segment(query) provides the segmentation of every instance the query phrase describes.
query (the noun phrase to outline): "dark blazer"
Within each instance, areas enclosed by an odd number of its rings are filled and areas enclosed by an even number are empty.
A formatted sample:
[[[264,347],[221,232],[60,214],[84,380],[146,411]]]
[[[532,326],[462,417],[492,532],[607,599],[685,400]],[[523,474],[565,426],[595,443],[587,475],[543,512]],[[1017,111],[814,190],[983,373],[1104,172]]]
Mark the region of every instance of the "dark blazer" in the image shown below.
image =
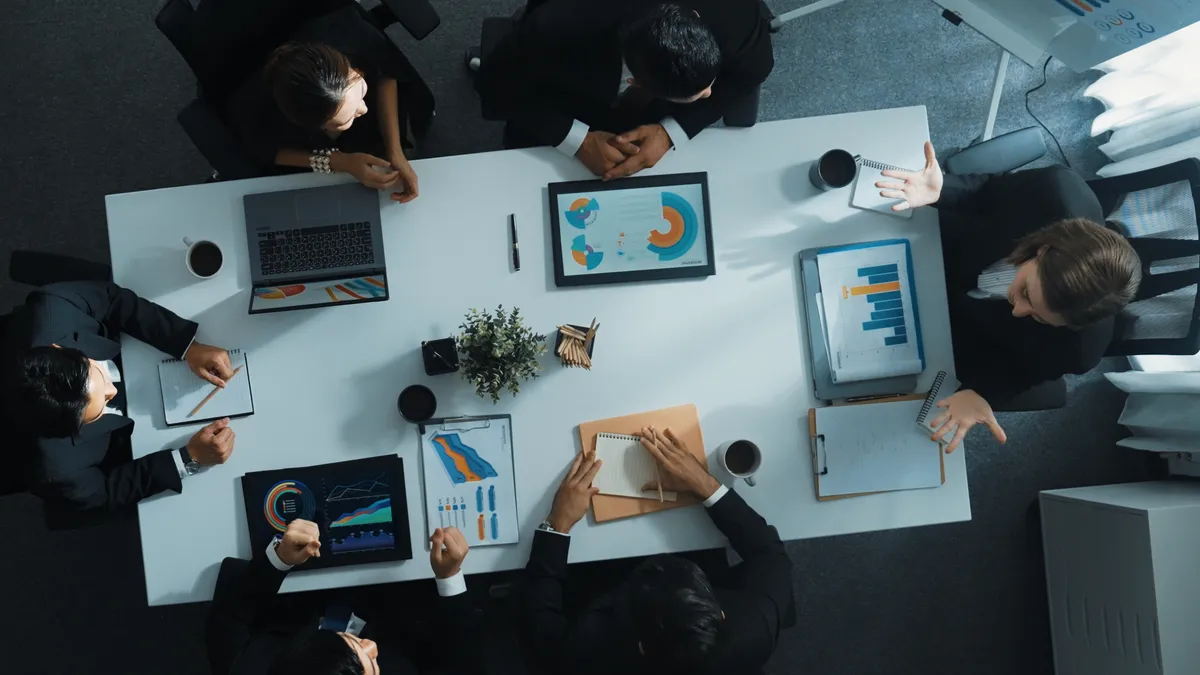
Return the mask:
[[[977,287],[978,275],[988,266],[1008,256],[1022,237],[1062,218],[1084,218],[1103,225],[1105,216],[1093,192],[1076,172],[1062,167],[1052,167],[996,176],[947,176],[938,204],[957,375],[964,388],[974,390],[995,406],[1037,384],[1069,374],[1083,374],[1097,365],[1113,336],[1112,318],[1078,330],[1044,325],[1028,317],[1017,319],[1007,301],[969,298],[966,293]]]
[[[212,604],[206,623],[205,639],[211,668],[215,675],[260,675],[268,672],[274,659],[287,648],[298,633],[304,630],[313,630],[320,620],[319,611],[301,612],[293,608],[282,610],[277,603],[277,593],[288,572],[278,570],[268,560],[264,551],[259,551],[251,561],[228,558],[223,562]],[[482,660],[474,622],[474,611],[468,592],[453,596],[439,597],[432,611],[439,633],[452,637],[454,647],[439,650],[440,672],[456,675],[482,673]],[[378,645],[381,670],[389,675],[414,675],[418,672],[408,658],[389,649],[386,637],[371,634],[374,622],[369,619],[363,637],[375,640]]]
[[[93,360],[119,360],[121,333],[130,335],[173,357],[181,358],[195,336],[198,324],[183,319],[168,310],[109,282],[73,282],[49,285],[30,294],[23,305],[15,309],[6,326],[4,338],[4,357],[10,361],[33,346],[57,345],[79,349]],[[132,421],[127,416],[107,415],[83,427],[73,438],[39,438],[17,431],[16,445],[26,461],[34,493],[79,509],[118,509],[165,490],[182,491],[182,485],[171,450],[163,450],[131,461]],[[9,429],[21,429],[21,422],[6,414]]]
[[[687,105],[657,99],[633,111],[616,106],[622,69],[617,33],[625,18],[660,0],[545,0],[529,3],[530,7],[514,28],[483,60],[476,82],[487,118],[508,122],[510,135],[525,139],[525,145],[556,145],[564,139],[576,118],[595,129],[619,133],[672,115],[690,138],[723,117],[737,102],[754,91],[766,78],[774,66],[769,29],[770,18],[760,0],[678,0],[678,4],[695,10],[710,27],[722,51],[723,63],[710,97]]]
[[[531,660],[539,673],[581,673],[601,675],[645,673],[637,647],[637,637],[629,631],[622,600],[623,586],[598,600],[573,621],[566,616],[563,602],[570,537],[542,531],[536,532],[531,553],[517,596],[518,618]],[[783,620],[794,610],[791,563],[775,528],[769,524],[732,489],[707,512],[743,560],[724,585],[714,578],[716,597],[727,618],[727,644],[705,673],[718,674],[758,673],[774,652]]]

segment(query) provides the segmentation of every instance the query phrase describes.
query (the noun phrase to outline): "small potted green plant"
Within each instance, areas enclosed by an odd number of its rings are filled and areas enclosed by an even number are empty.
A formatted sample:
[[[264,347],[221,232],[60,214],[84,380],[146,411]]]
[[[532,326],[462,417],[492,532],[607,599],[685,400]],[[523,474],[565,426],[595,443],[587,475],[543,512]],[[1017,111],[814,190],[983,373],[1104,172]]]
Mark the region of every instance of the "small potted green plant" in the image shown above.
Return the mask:
[[[513,394],[517,394],[523,381],[537,377],[541,367],[537,359],[545,350],[544,335],[538,334],[525,325],[518,308],[507,311],[500,305],[494,312],[471,309],[460,326],[462,333],[455,336],[455,344],[460,356],[460,366],[465,378],[474,385],[479,397],[490,397],[494,404],[499,401],[501,392],[506,389]]]

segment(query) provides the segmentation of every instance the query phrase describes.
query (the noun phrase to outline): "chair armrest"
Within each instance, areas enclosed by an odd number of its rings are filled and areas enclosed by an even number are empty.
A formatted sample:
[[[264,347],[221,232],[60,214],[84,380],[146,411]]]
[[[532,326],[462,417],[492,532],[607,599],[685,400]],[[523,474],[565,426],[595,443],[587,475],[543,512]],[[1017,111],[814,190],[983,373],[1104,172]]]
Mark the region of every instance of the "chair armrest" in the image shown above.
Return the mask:
[[[224,179],[239,179],[257,177],[264,174],[262,170],[245,151],[236,136],[228,129],[206,101],[196,98],[178,114],[177,119],[195,146],[218,174]]]
[[[11,254],[9,264],[9,278],[14,281],[34,286],[44,286],[55,283],[78,281],[90,281],[103,282],[112,280],[112,268],[106,264],[54,253],[21,249],[16,249]]]
[[[1038,159],[1046,154],[1047,147],[1040,130],[1036,126],[1002,135],[966,148],[946,160],[944,164],[946,172],[957,175],[978,174],[996,174],[1009,172]]]
[[[428,0],[382,0],[383,4],[401,25],[417,40],[422,40],[440,25],[440,17]]]

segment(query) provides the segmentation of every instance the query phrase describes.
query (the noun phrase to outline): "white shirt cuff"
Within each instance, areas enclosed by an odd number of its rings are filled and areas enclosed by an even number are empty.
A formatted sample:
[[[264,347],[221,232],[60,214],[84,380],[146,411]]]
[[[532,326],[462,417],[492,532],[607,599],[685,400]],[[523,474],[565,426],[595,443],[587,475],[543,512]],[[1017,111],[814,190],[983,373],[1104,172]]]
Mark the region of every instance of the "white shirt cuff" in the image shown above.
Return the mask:
[[[189,475],[187,472],[178,448],[171,450],[171,454],[181,480],[186,479]]]
[[[196,343],[196,339],[194,335],[189,344],[187,348],[186,347],[180,359],[186,359],[186,355],[191,346]]]
[[[660,121],[660,123],[667,133],[672,143],[675,150],[680,150],[690,140],[687,134],[679,124],[673,117],[667,117]]]
[[[729,492],[729,487],[722,485],[709,497],[703,503],[706,508],[710,508],[713,506]]]
[[[590,130],[589,126],[578,120],[574,120],[571,128],[564,139],[556,146],[559,151],[570,157],[574,157],[577,152],[586,138],[587,134]]]
[[[279,558],[276,549],[276,542],[281,539],[277,537],[268,543],[266,550],[266,556],[270,563],[278,570],[284,572],[288,571],[293,567],[285,563]]]
[[[464,574],[460,571],[450,577],[444,579],[440,578],[435,578],[438,595],[442,597],[449,597],[458,595],[466,592],[467,588]]]

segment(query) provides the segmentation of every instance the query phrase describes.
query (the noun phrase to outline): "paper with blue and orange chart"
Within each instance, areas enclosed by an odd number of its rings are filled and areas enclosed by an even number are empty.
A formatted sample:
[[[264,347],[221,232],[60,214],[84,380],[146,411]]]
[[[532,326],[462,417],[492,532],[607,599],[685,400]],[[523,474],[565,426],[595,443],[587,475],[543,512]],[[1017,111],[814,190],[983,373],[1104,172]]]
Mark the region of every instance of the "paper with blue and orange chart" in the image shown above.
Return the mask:
[[[818,254],[817,261],[821,287],[820,301],[833,381],[839,383],[917,374],[924,370],[924,358],[916,299],[913,293],[911,260],[908,241],[899,240],[881,245],[842,247]]]
[[[428,531],[452,526],[460,529],[471,547],[517,543],[519,539],[511,425],[511,418],[506,415],[429,421],[425,423],[421,439],[425,507]]]
[[[561,249],[564,275],[569,276],[628,272],[708,265],[703,185],[690,184],[563,194],[558,196]]]

